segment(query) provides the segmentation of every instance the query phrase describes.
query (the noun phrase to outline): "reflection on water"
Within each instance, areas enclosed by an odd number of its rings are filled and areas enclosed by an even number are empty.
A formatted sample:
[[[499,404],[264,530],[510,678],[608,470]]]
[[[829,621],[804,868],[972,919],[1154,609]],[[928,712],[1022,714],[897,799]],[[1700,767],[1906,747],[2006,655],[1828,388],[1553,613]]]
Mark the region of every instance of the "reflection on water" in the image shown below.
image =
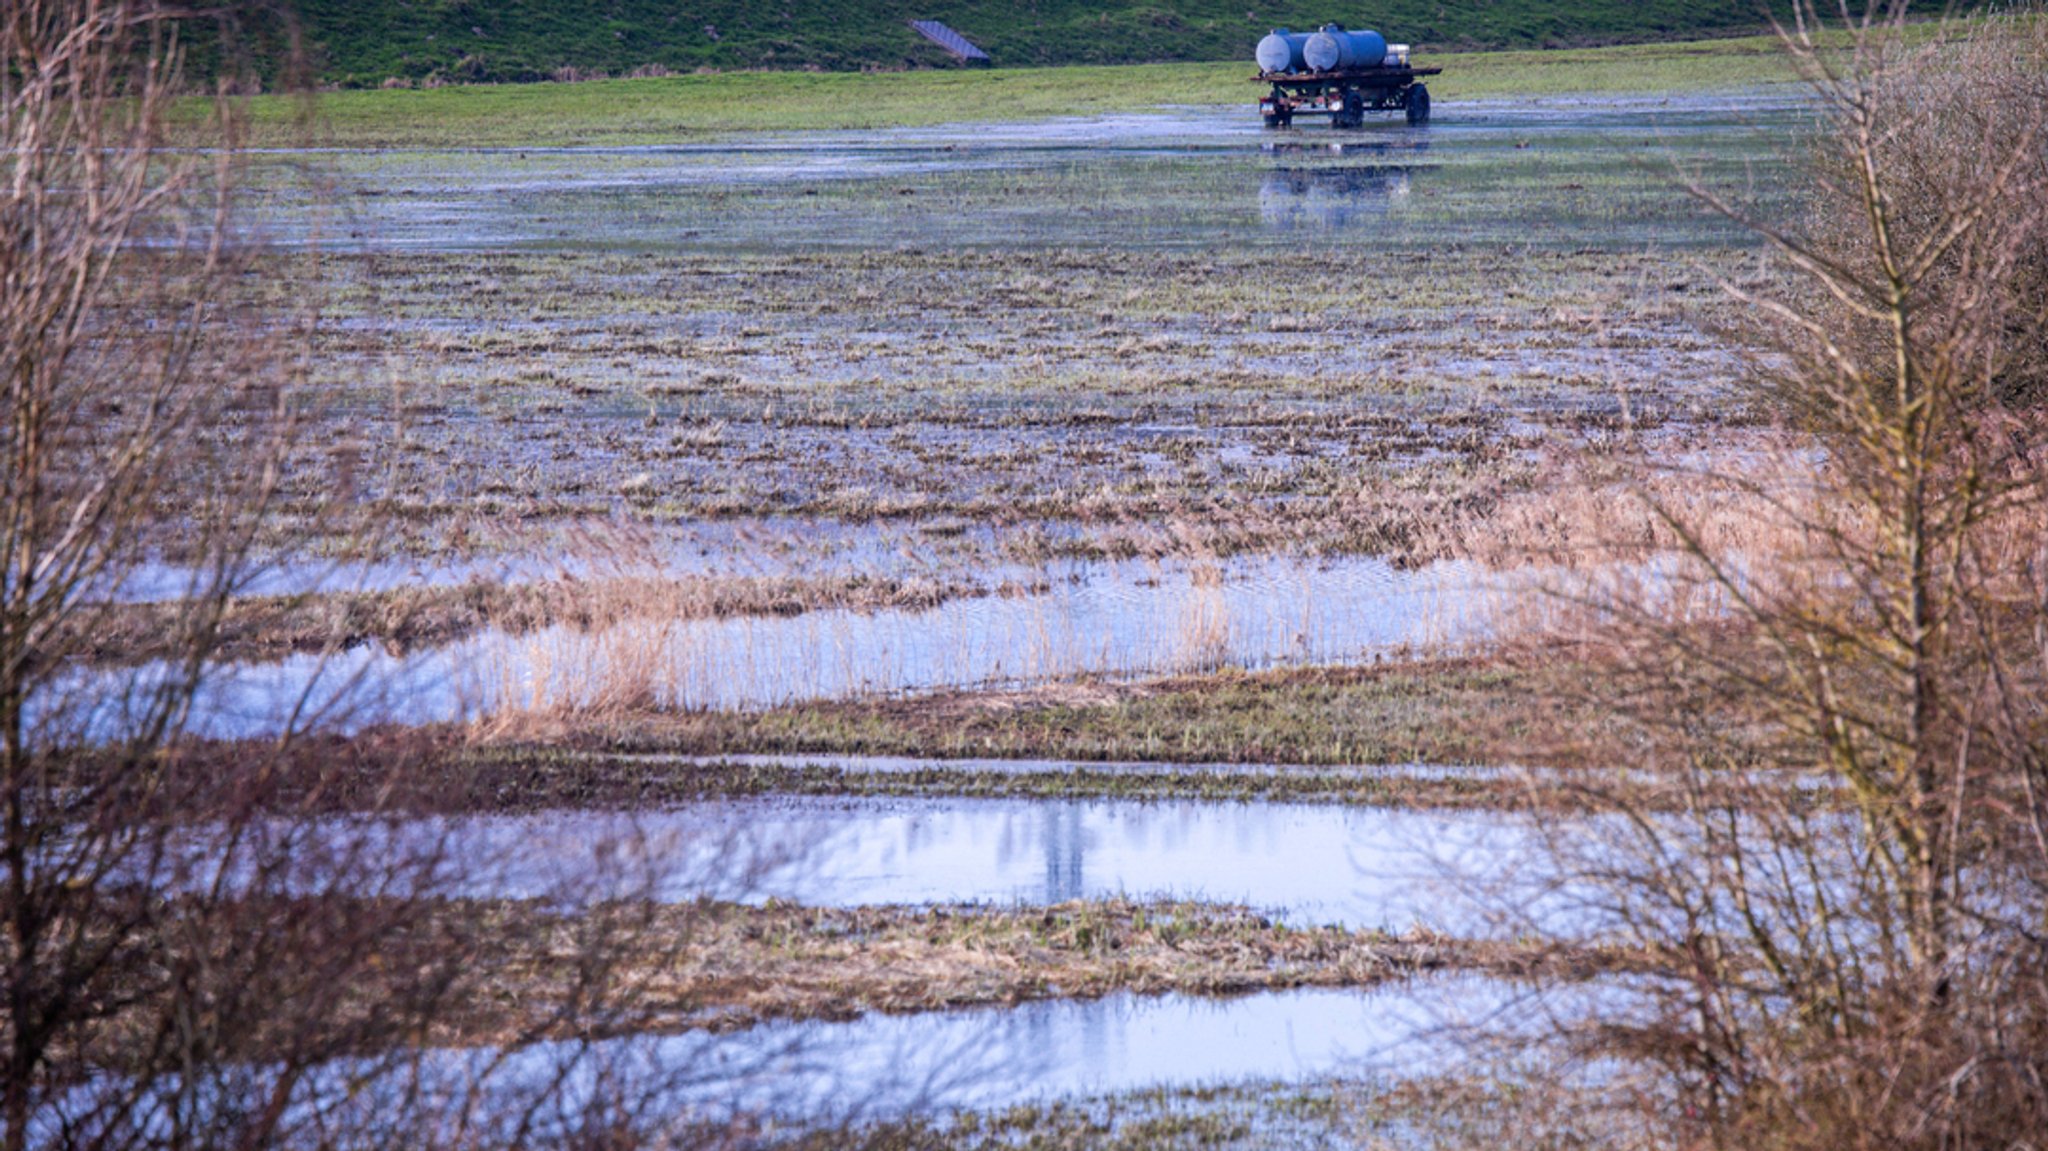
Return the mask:
[[[1046,815],[1044,840],[1045,876],[1045,898],[1048,903],[1085,898],[1088,893],[1083,871],[1084,838],[1082,831],[1082,805],[1069,803],[1061,805]]]
[[[868,1117],[943,1107],[997,1108],[1051,1098],[1250,1081],[1304,1081],[1374,1072],[1412,1073],[1443,1066],[1458,1055],[1462,1026],[1488,1020],[1537,993],[1497,982],[1462,978],[1427,980],[1370,991],[1304,989],[1225,1000],[1119,994],[1092,1001],[1039,1001],[1013,1007],[897,1016],[870,1014],[849,1022],[774,1024],[726,1034],[693,1033],[650,1042],[646,1062],[654,1066],[754,1065],[756,1051],[770,1048],[802,1052],[771,1075],[722,1094],[754,1108],[813,1117],[860,1112]]]
[[[1258,193],[1261,218],[1266,227],[1280,229],[1337,229],[1385,219],[1393,206],[1406,199],[1410,191],[1410,168],[1405,166],[1371,165],[1339,168],[1277,168],[1267,174]]]
[[[1412,179],[1423,178],[1433,169],[1418,162],[1431,148],[1428,130],[1409,129],[1396,136],[1338,140],[1283,140],[1264,144],[1262,152],[1281,161],[1265,173],[1257,195],[1261,220],[1269,230],[1340,230],[1352,226],[1386,221],[1410,195]]]
[[[1598,985],[1535,988],[1474,976],[1422,978],[1367,990],[1306,988],[1218,1000],[1176,995],[1147,997],[1121,993],[1090,1001],[1036,1001],[1008,1007],[903,1015],[868,1014],[846,1022],[773,1023],[744,1030],[604,1041],[585,1050],[617,1086],[681,1083],[649,1100],[651,1114],[684,1113],[708,1120],[741,1112],[829,1124],[955,1109],[994,1109],[1061,1098],[1082,1099],[1151,1089],[1396,1077],[1450,1071],[1484,1032],[1535,1039],[1553,1017],[1595,1008],[1620,1019],[1635,1001],[1624,986]],[[546,1044],[520,1053],[499,1070],[507,1093],[539,1074],[556,1074],[566,1046]],[[445,1052],[429,1073],[463,1077],[496,1053]]]
[[[1224,1000],[1120,993],[1089,1001],[1036,1001],[1015,1006],[903,1015],[866,1014],[848,1021],[777,1022],[740,1030],[539,1042],[513,1050],[432,1048],[395,1060],[343,1059],[311,1070],[288,1087],[292,1117],[285,1126],[313,1136],[325,1119],[392,1117],[392,1145],[583,1145],[592,1131],[645,1133],[651,1146],[665,1133],[695,1146],[708,1128],[727,1136],[759,1120],[822,1128],[906,1116],[1229,1084],[1316,1083],[1344,1077],[1382,1079],[1451,1069],[1481,1026],[1534,1037],[1551,1004],[1612,1006],[1614,988],[1591,986],[1541,990],[1465,976],[1408,981],[1369,990],[1296,989]],[[46,1132],[118,1130],[148,1122],[120,1104],[119,1081],[104,1078],[72,1089],[41,1115]],[[178,1103],[197,1111],[247,1100],[227,1083],[202,1084]],[[165,1103],[151,1099],[140,1110],[147,1116]]]
[[[1441,1069],[1459,1057],[1474,1028],[1501,1022],[1510,1011],[1536,1020],[1531,1004],[1546,993],[1476,977],[1419,980],[1372,990],[1303,989],[1218,1000],[1175,995],[1144,997],[1120,994],[1093,1001],[1040,1001],[1009,1008],[898,1016],[869,1015],[845,1024],[780,1024],[722,1036],[689,1035],[667,1041],[663,1059],[703,1059],[719,1046],[796,1045],[833,1070],[804,1084],[800,1097],[809,1114],[827,1114],[861,1100],[881,1113],[905,1110],[904,1104],[993,1108],[1049,1098],[1248,1081],[1300,1081],[1375,1073],[1413,1074]]]
[[[1142,675],[1352,661],[1402,649],[1485,642],[1502,603],[1515,600],[1519,577],[1489,576],[1462,564],[1400,570],[1371,557],[1326,561],[1259,556],[1210,565],[1159,565],[1137,561],[1086,566],[1043,594],[953,600],[927,610],[825,610],[794,616],[632,619],[595,631],[561,625],[526,634],[484,633],[446,647],[395,655],[367,645],[328,659],[313,656],[212,669],[189,721],[197,734],[226,738],[266,735],[305,703],[346,731],[379,722],[421,723],[479,718],[511,711],[557,712],[618,705],[689,709],[753,709],[806,700],[1051,681],[1086,675]],[[86,670],[51,688],[44,708],[65,697],[96,712],[76,724],[105,738],[120,729],[117,701],[165,673],[147,666],[137,671]]]
[[[549,811],[527,814],[421,819],[391,831],[336,824],[329,834],[345,839],[375,836],[379,851],[429,850],[465,865],[444,876],[459,895],[559,899],[564,891],[602,897],[609,884],[679,902],[703,896],[750,901],[778,899],[814,906],[961,904],[1042,905],[1082,899],[1167,897],[1244,904],[1295,923],[1403,930],[1419,925],[1469,936],[1488,934],[1504,906],[1519,917],[1502,928],[1517,932],[1565,907],[1520,822],[1503,813],[1473,810],[1437,812],[1282,803],[761,797],[697,804],[656,812]]]
[[[324,200],[295,192],[284,174],[265,203],[267,233],[287,243],[316,241],[345,249],[813,250],[823,247],[1182,247],[1285,244],[1286,230],[1259,230],[1250,214],[1269,157],[1294,147],[1393,156],[1427,140],[1435,172],[1428,228],[1353,234],[1346,242],[1368,248],[1412,249],[1448,242],[1620,247],[1739,242],[1742,233],[1701,211],[1652,159],[1676,149],[1710,182],[1748,183],[1758,167],[1772,165],[1785,129],[1805,119],[1796,85],[1777,90],[1633,97],[1524,98],[1443,104],[1425,133],[1396,122],[1342,134],[1304,131],[1276,141],[1246,104],[1051,121],[814,133],[767,133],[713,143],[648,147],[338,153],[328,157],[340,186],[364,193],[345,200],[347,220],[337,237]],[[1560,195],[1561,186],[1612,187],[1597,201]]]

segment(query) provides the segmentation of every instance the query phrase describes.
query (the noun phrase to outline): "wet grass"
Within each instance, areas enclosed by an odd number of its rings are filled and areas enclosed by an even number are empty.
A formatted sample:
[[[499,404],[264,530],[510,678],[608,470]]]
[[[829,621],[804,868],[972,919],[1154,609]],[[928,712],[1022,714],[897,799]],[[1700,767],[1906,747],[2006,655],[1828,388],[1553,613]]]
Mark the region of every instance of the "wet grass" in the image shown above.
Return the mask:
[[[1365,987],[1434,971],[1484,972],[1511,978],[1583,976],[1629,963],[1627,954],[1462,940],[1425,932],[1356,931],[1334,926],[1287,926],[1255,910],[1225,904],[1117,899],[1022,908],[977,905],[832,909],[706,903],[663,908],[618,937],[606,955],[621,986],[632,987],[639,1024],[648,1030],[733,1029],[772,1019],[848,1019],[870,1012],[909,1013],[1057,998],[1093,999],[1116,992],[1221,996],[1308,987]],[[559,949],[559,938],[578,931],[578,920],[528,903],[465,902],[449,904],[445,912],[508,982],[474,991],[459,1030],[472,1043],[544,1018],[587,957]]]
[[[527,811],[558,808],[657,806],[720,797],[770,794],[1277,800],[1425,806],[1517,803],[1521,793],[1468,778],[1408,778],[1335,769],[1408,764],[1531,766],[1573,763],[1603,728],[1596,716],[1542,702],[1545,692],[1592,673],[1591,665],[1553,649],[1524,658],[1421,660],[1352,667],[1304,667],[1141,680],[1064,682],[1019,691],[959,691],[790,705],[766,710],[568,714],[495,721],[488,731],[449,726],[375,728],[347,737],[306,738],[290,752],[297,787],[342,810],[363,802],[400,802],[427,810]],[[840,766],[696,761],[776,754],[911,757],[942,761],[923,769],[899,771]],[[176,757],[183,770],[205,773],[209,761],[244,754],[238,743],[194,741]],[[944,760],[1049,760],[1064,769],[1024,771],[945,766]],[[1278,772],[1209,771],[1202,764],[1291,764]],[[1090,764],[1158,764],[1157,771]]]
[[[1624,773],[1638,764],[1635,734],[1585,685],[1624,674],[1624,667],[1590,651],[1549,644],[1476,657],[1186,676],[1152,680],[1060,682],[1020,691],[959,691],[786,706],[759,711],[553,713],[495,719],[485,726],[381,727],[353,735],[304,738],[288,750],[281,800],[337,812],[393,808],[418,814],[656,809],[740,797],[812,797],[1330,804],[1393,808],[1576,811],[1607,808],[1626,789],[1639,810],[1678,809],[1702,796],[1699,783]],[[218,762],[250,754],[240,742],[191,742],[163,762],[165,772],[210,779]],[[1828,792],[1802,788],[1786,801],[1826,806]],[[859,757],[920,760],[914,763],[866,764]]]
[[[1102,1149],[1106,1151],[1150,1151],[1176,1148],[1316,1150],[1353,1145],[1370,1127],[1363,1114],[1376,1094],[1360,1084],[1275,1082],[1204,1087],[1164,1088],[1097,1098],[1060,1100],[989,1111],[920,1118],[803,1136],[774,1146],[814,1151],[832,1148],[850,1151],[1013,1151],[1020,1148]]]
[[[1693,259],[1732,270],[1742,256],[1472,249],[1425,254],[1416,275],[1386,281],[1382,257],[1362,252],[1331,267],[1336,282],[1372,286],[1369,306],[1351,314],[1279,306],[1265,289],[1269,257],[1247,250],[1200,254],[1043,250],[994,261],[955,253],[868,252],[646,257],[588,254],[360,259],[344,316],[320,349],[338,387],[395,354],[412,367],[402,401],[367,393],[332,412],[391,455],[363,469],[414,550],[470,549],[506,532],[619,514],[645,523],[764,515],[799,520],[1060,524],[1079,531],[1011,533],[1024,562],[1050,554],[1147,555],[1192,530],[1212,554],[1263,549],[1408,555],[1421,527],[1475,511],[1531,476],[1533,454],[1616,427],[1624,388],[1635,427],[1707,415],[1693,404],[1725,383],[1730,367],[1703,332],[1718,310]],[[1503,294],[1489,285],[1505,266],[1520,286]]]
[[[1569,660],[1531,666],[1476,660],[1423,661],[1363,667],[1306,668],[1122,683],[1062,685],[1026,692],[975,692],[791,706],[755,713],[711,712],[620,722],[574,737],[572,745],[595,751],[705,755],[783,752],[952,758],[975,757],[1190,763],[1280,763],[1329,766],[1414,763],[1524,764],[1538,761],[1560,735],[1592,721],[1535,707],[1545,684],[1581,673]],[[1357,792],[1357,779],[1154,781],[1161,786],[1300,790],[1298,794]],[[1106,793],[1145,794],[1129,777],[1110,775],[1099,781]],[[991,788],[1035,786],[1031,780],[974,784]],[[897,786],[876,780],[863,786]]]
[[[1160,1151],[1201,1148],[1217,1151],[1328,1151],[1332,1148],[1436,1148],[1440,1151],[1495,1151],[1500,1148],[1569,1148],[1638,1146],[1646,1133],[1619,1120],[1589,1115],[1536,1073],[1502,1059],[1463,1072],[1168,1087],[903,1120],[798,1136],[775,1146],[814,1151],[830,1148],[863,1151],[1009,1151],[1058,1148],[1064,1151]]]
[[[513,725],[490,736],[459,727],[394,727],[302,740],[289,751],[289,793],[338,811],[393,803],[423,812],[518,812],[573,808],[641,809],[720,798],[766,795],[1276,801],[1415,807],[1478,807],[1573,803],[1567,778],[1551,789],[1469,776],[1361,772],[1344,768],[1415,764],[1532,765],[1588,763],[1583,749],[1605,729],[1592,717],[1542,701],[1544,689],[1591,674],[1587,665],[1553,651],[1528,661],[1451,660],[1192,676],[1126,683],[1065,683],[1019,692],[961,692],[792,706],[763,711],[547,717]],[[720,756],[779,754],[900,755],[939,761],[912,770],[880,770],[851,765],[718,762]],[[193,742],[164,768],[207,777],[210,763],[247,754],[234,742]],[[1024,771],[945,763],[949,759],[1037,759],[1060,765]],[[1285,764],[1274,772],[1209,769],[1204,764]],[[1156,769],[1090,765],[1156,763]]]
[[[636,620],[676,622],[750,616],[789,617],[822,610],[924,610],[958,598],[993,594],[1000,590],[965,578],[885,578],[855,574],[834,576],[650,575],[547,580],[528,583],[475,579],[452,585],[413,585],[380,590],[240,598],[229,604],[221,621],[214,657],[247,664],[377,642],[393,653],[454,642],[490,629],[516,636],[551,627],[597,630]],[[184,609],[176,601],[109,605],[84,617],[73,649],[94,664],[119,665],[163,658],[177,651],[170,626]],[[1037,588],[1012,584],[1001,590],[1010,595]]]
[[[748,763],[680,763],[670,760],[536,749],[505,753],[473,753],[461,769],[469,793],[455,801],[497,811],[567,806],[635,808],[748,796],[862,796],[1088,800],[1092,799],[1195,800],[1210,802],[1322,802],[1357,805],[1442,808],[1503,806],[1522,802],[1527,796],[1484,780],[1380,778],[1302,768],[1273,772],[1235,772],[1163,765],[1156,771],[1096,770],[1080,764],[1064,770],[1022,771],[950,768],[941,763],[914,770],[875,771],[818,765],[772,765]]]
[[[1177,105],[1252,104],[1259,93],[1244,62],[879,73],[735,73],[567,84],[473,85],[424,90],[326,92],[319,97],[313,140],[325,145],[351,147],[442,147],[655,144],[762,131],[877,128],[1115,113]],[[1701,90],[1780,82],[1792,79],[1772,37],[1743,38],[1567,50],[1428,54],[1415,62],[1446,69],[1431,85],[1439,101],[1496,96]],[[263,97],[250,102],[251,119],[260,142],[303,143],[303,106],[285,98]]]

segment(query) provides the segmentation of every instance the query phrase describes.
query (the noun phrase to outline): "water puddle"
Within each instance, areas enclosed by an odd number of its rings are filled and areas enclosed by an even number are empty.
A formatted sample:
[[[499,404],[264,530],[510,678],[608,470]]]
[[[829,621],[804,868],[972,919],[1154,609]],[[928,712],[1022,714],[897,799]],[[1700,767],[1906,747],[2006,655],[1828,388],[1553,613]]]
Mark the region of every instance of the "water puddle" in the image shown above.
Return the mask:
[[[1115,898],[1188,900],[1246,905],[1289,923],[1400,931],[1420,927],[1470,937],[1562,920],[1572,909],[1533,849],[1530,831],[1512,815],[1483,811],[1430,812],[1311,804],[1174,801],[749,797],[638,813],[577,810],[423,818],[393,823],[338,822],[321,825],[319,859],[394,861],[440,896],[568,901],[648,895],[671,903],[709,898],[838,907],[951,905],[1030,906]],[[314,869],[300,884],[338,882]],[[1500,924],[1502,908],[1511,909],[1515,922]]]
[[[1440,1069],[1459,1057],[1473,1029],[1495,1023],[1541,996],[1534,990],[1477,978],[1426,979],[1369,991],[1304,989],[1227,999],[1119,994],[1092,1001],[1039,1001],[1004,1009],[982,1009],[901,1016],[870,1014],[848,1022],[777,1023],[724,1034],[693,1033],[606,1045],[595,1054],[620,1080],[648,1082],[687,1067],[700,1081],[675,1093],[676,1100],[715,1115],[738,1111],[810,1118],[878,1118],[951,1109],[990,1109],[1059,1098],[1087,1097],[1154,1088],[1187,1088],[1249,1082],[1297,1082]],[[551,1069],[563,1052],[541,1047],[524,1058]]]
[[[555,629],[488,645],[476,657],[496,678],[477,687],[490,690],[493,705],[536,710],[597,706],[605,693],[625,688],[671,708],[752,708],[803,700],[1048,681],[1087,675],[1128,676],[1354,660],[1398,648],[1439,646],[1485,639],[1489,598],[1473,570],[1455,565],[1408,572],[1368,559],[1316,563],[1263,558],[1204,568],[1136,563],[1101,565],[1045,594],[958,600],[919,612],[817,612],[789,618],[735,618],[684,623],[628,624],[600,633]]]
[[[720,248],[920,245],[1288,245],[1301,226],[1346,231],[1365,246],[1413,248],[1456,242],[1652,242],[1727,241],[1736,234],[1687,210],[1656,158],[1680,153],[1734,182],[1777,159],[1772,150],[1806,112],[1795,89],[1759,90],[1648,98],[1617,96],[1445,102],[1427,128],[1376,122],[1359,132],[1265,131],[1248,103],[1040,121],[840,132],[773,133],[676,146],[348,152],[322,155],[351,194],[340,227],[280,189],[270,232],[283,242],[370,249]],[[1324,186],[1319,202],[1275,209],[1275,169],[1303,161],[1402,163],[1428,156],[1394,185],[1368,167],[1356,182]],[[278,155],[279,185],[302,160]]]
[[[314,1068],[291,1084],[287,1126],[312,1132],[352,1117],[414,1144],[567,1143],[594,1130],[660,1132],[838,1126],[916,1115],[940,1117],[1062,1099],[1082,1101],[1141,1091],[1389,1079],[1453,1068],[1484,1031],[1535,1038],[1552,1012],[1606,1005],[1613,989],[1589,985],[1541,990],[1475,977],[1418,979],[1365,991],[1303,989],[1226,999],[1118,994],[1091,1001],[1039,1001],[1012,1007],[907,1015],[866,1014],[850,1021],[773,1023],[742,1030],[539,1043],[519,1048],[435,1049],[377,1060],[344,1060]],[[133,1112],[121,1108],[120,1084],[110,1079],[73,1089],[42,1118],[74,1132],[147,1122],[159,1105],[149,1098]],[[186,1110],[267,1093],[261,1068],[220,1083],[198,1084],[177,1102]]]
[[[227,665],[212,670],[193,708],[190,729],[207,737],[242,738],[275,732],[291,715],[316,715],[344,732],[374,723],[423,723],[479,719],[506,713],[558,713],[623,708],[756,709],[803,701],[962,688],[1010,686],[1090,676],[1130,677],[1244,668],[1352,662],[1416,649],[1487,643],[1506,603],[1527,599],[1531,575],[1502,576],[1455,563],[1408,571],[1371,558],[1320,561],[1259,556],[1207,565],[1128,562],[1081,565],[1046,593],[958,599],[925,610],[823,610],[792,616],[629,620],[596,631],[559,626],[519,635],[487,632],[445,647],[396,655],[367,645],[330,657],[306,655],[262,665]],[[119,733],[123,702],[164,678],[165,668],[146,667],[132,671],[82,670],[47,693],[51,717],[69,700],[84,710],[51,730]]]

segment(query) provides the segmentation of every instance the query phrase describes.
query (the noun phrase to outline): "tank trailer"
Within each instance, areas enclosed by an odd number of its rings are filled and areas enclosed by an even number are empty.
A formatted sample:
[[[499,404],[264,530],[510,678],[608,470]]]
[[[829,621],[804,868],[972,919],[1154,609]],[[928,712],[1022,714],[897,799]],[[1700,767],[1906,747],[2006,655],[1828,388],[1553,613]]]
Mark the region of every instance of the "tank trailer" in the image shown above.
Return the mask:
[[[1329,116],[1332,128],[1360,128],[1367,111],[1403,112],[1411,125],[1429,120],[1429,92],[1418,78],[1440,74],[1441,68],[1415,68],[1410,64],[1408,44],[1391,45],[1376,31],[1350,31],[1333,22],[1310,34],[1277,29],[1262,39],[1256,48],[1257,82],[1270,85],[1271,93],[1259,101],[1265,126],[1287,128],[1296,116]]]

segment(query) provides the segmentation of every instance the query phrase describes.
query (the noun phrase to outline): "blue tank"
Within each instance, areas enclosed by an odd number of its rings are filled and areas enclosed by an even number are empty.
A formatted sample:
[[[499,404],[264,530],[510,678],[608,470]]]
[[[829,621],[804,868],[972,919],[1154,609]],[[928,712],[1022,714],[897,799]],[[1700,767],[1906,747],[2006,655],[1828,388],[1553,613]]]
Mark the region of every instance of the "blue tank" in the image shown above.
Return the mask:
[[[1381,34],[1371,31],[1348,31],[1335,24],[1330,24],[1308,38],[1302,49],[1305,62],[1312,71],[1326,71],[1376,67],[1382,63],[1387,51],[1387,42]]]
[[[1304,48],[1312,34],[1292,33],[1285,28],[1274,30],[1259,42],[1255,55],[1257,63],[1262,72],[1271,73],[1300,72],[1306,70]]]

